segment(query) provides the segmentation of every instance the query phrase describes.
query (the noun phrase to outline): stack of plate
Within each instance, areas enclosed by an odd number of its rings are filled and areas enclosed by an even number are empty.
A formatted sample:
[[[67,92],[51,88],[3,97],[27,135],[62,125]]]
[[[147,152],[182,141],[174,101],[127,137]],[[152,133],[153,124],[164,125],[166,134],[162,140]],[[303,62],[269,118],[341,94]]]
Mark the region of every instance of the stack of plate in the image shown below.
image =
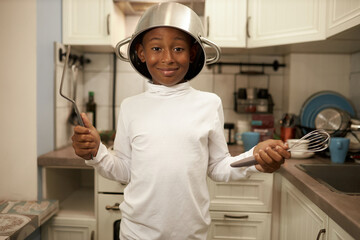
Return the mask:
[[[355,111],[351,104],[345,97],[338,93],[330,91],[322,91],[317,93],[316,93],[309,97],[304,103],[301,110],[300,115],[300,119],[301,125],[305,128],[315,129],[315,119],[319,112],[327,108],[336,108],[341,109],[349,113],[351,117],[355,117]],[[307,132],[303,130],[304,133]]]

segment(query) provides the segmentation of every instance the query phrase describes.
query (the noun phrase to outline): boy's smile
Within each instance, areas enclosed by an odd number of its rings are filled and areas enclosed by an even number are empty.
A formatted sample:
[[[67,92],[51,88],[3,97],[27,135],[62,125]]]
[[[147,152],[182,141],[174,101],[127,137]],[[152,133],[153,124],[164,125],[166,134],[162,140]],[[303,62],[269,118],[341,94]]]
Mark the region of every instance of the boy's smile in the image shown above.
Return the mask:
[[[137,46],[137,50],[138,56],[142,62],[145,62],[148,70],[152,77],[153,84],[159,84],[167,86],[172,86],[185,81],[184,78],[189,69],[189,65],[196,55],[196,47],[192,44],[190,36],[186,33],[177,29],[169,27],[158,27],[149,31],[144,35],[142,43]]]

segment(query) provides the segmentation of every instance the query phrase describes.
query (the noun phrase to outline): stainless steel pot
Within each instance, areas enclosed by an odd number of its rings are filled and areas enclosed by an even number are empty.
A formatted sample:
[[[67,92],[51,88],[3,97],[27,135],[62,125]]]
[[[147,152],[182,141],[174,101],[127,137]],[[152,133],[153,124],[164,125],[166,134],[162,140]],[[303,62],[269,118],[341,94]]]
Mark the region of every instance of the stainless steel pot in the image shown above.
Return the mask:
[[[329,134],[332,134],[338,136],[345,136],[348,131],[359,131],[360,129],[359,121],[355,119],[351,119],[351,117],[348,112],[345,111],[337,108],[325,108],[316,115],[315,121],[315,125],[316,129],[322,129],[326,130]]]
[[[160,3],[147,9],[140,19],[133,35],[119,42],[116,46],[115,51],[117,55],[121,60],[130,62],[134,69],[146,78],[151,79],[151,76],[147,69],[146,64],[141,62],[136,53],[136,45],[141,42],[143,34],[148,30],[158,27],[174,27],[187,33],[194,38],[199,46],[197,55],[194,62],[190,64],[189,70],[185,78],[189,80],[195,77],[202,69],[205,64],[211,64],[216,62],[219,60],[221,52],[217,45],[204,37],[204,30],[200,19],[196,13],[193,10],[186,6],[175,2],[166,2],[164,3]],[[215,56],[207,59],[204,44],[208,45],[215,50]],[[127,54],[128,58],[120,51],[121,47],[126,44],[128,44]]]

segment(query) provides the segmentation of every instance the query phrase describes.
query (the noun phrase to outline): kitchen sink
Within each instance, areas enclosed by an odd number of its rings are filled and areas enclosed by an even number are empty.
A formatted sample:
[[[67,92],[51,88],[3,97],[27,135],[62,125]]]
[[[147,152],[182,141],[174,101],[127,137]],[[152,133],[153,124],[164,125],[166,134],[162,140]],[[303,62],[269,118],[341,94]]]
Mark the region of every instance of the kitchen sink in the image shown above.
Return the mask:
[[[321,183],[325,185],[333,191],[342,193],[350,195],[360,195],[360,165],[354,164],[297,164],[296,166],[315,179]]]

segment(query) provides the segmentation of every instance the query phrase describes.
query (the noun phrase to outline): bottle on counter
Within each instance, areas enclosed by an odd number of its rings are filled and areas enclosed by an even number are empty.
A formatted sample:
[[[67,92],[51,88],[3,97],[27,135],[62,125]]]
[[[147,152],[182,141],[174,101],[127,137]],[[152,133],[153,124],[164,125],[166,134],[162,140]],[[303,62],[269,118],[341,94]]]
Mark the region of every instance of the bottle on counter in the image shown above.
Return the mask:
[[[224,126],[224,133],[226,140],[227,144],[229,145],[234,144],[235,140],[234,142],[234,126],[236,126],[232,123],[225,123]]]
[[[96,104],[94,98],[94,93],[95,92],[91,91],[89,93],[89,98],[87,103],[86,104],[86,113],[90,121],[95,128],[96,126]]]

